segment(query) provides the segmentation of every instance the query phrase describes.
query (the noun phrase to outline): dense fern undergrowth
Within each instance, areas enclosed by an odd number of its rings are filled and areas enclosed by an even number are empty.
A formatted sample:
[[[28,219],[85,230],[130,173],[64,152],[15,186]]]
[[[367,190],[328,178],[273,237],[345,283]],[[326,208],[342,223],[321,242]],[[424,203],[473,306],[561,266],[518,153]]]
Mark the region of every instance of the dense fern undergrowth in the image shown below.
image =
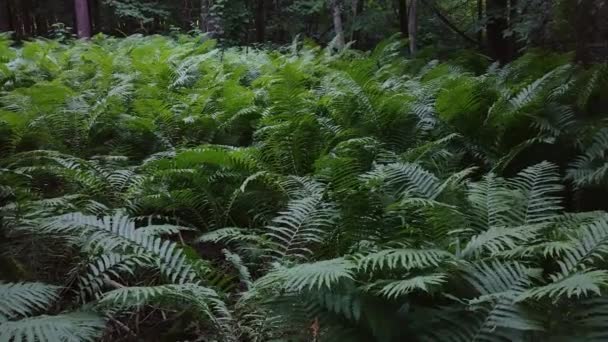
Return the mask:
[[[123,39],[97,37],[88,42],[31,41],[15,49],[7,39],[0,39],[0,341],[513,341],[606,341],[608,337],[608,215],[604,211],[608,139],[606,122],[608,71],[606,64],[584,67],[571,63],[571,57],[536,50],[503,67],[465,51],[437,60],[424,57],[405,59],[399,40],[388,40],[369,53],[323,49],[297,41],[281,50],[220,49],[210,40],[183,36],[175,38],[134,36]]]

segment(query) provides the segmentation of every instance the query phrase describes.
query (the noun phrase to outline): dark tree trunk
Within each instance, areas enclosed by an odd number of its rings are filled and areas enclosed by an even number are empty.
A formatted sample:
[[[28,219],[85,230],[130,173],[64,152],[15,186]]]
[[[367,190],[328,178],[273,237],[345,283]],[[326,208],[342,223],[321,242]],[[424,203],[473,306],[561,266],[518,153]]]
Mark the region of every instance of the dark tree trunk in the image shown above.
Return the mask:
[[[478,23],[482,23],[484,16],[484,0],[477,0],[477,19]],[[480,27],[478,32],[477,35],[477,39],[479,43],[479,48],[482,48],[483,42],[483,28]]]
[[[32,21],[31,14],[33,11],[30,0],[21,0],[21,15],[22,35],[23,37],[30,36],[33,32]]]
[[[343,27],[341,10],[340,5],[340,0],[331,0],[330,4],[332,14],[334,29],[336,37],[335,36],[336,48],[340,49],[344,48],[345,44],[344,30]]]
[[[0,0],[0,32],[2,32],[11,31],[12,27],[11,23],[10,10],[9,4],[8,0]]]
[[[201,0],[200,15],[200,20],[201,30],[209,35],[210,37],[215,38],[219,37],[223,33],[222,30],[220,17],[216,15],[214,8],[214,0]]]
[[[418,0],[409,0],[408,13],[408,33],[409,39],[410,53],[412,56],[416,54],[417,50],[417,39],[418,21],[417,4]]]
[[[400,32],[402,33],[403,37],[408,37],[409,35],[408,10],[407,12],[407,0],[398,0],[398,8],[399,18]]]
[[[92,30],[95,32],[101,32],[102,30],[102,18],[101,11],[100,0],[92,0],[92,4],[90,9],[90,13],[92,20]]]
[[[487,43],[490,55],[495,59],[504,63],[510,61],[511,57],[511,40],[504,37],[503,33],[508,27],[508,0],[487,0],[487,14],[489,17],[489,21],[486,28],[487,36]]]
[[[88,0],[75,0],[75,14],[77,29],[77,34],[78,38],[91,38],[91,23],[89,13],[89,9]]]
[[[352,19],[353,21],[353,25],[359,25],[358,22],[358,16],[359,16],[363,13],[364,9],[364,0],[353,0],[352,7],[353,15]],[[352,41],[355,41],[357,46],[360,47],[362,46],[361,37],[361,31],[359,27],[354,27],[352,31],[351,38]]]
[[[590,63],[592,58],[589,45],[594,36],[594,20],[592,11],[593,7],[592,1],[581,1],[576,6],[576,11],[574,14],[574,25],[576,41],[576,60],[585,64]]]
[[[255,26],[256,42],[262,43],[265,41],[266,15],[265,0],[256,0],[255,5]]]

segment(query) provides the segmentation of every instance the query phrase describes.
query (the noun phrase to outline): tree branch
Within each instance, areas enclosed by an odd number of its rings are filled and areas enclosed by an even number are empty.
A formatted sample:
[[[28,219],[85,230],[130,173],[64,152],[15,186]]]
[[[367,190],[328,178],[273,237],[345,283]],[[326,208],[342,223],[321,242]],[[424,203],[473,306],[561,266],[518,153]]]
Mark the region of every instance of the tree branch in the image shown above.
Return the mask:
[[[480,42],[469,36],[450,21],[441,11],[433,1],[423,0],[423,3],[429,6],[434,13],[443,23],[460,36],[467,41],[471,43],[476,45],[480,44]]]

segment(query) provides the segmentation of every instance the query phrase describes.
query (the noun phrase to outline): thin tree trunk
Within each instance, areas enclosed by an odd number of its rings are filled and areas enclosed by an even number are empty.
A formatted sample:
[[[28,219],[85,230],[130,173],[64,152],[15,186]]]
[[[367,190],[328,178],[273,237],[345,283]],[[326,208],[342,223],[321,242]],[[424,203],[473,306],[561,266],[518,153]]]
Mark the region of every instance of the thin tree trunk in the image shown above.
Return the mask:
[[[479,24],[483,21],[484,13],[484,0],[477,0],[477,20]],[[483,28],[480,27],[478,32],[477,35],[477,39],[479,43],[479,47],[481,48],[483,44]]]
[[[345,45],[344,30],[342,21],[340,5],[339,0],[331,0],[330,5],[332,13],[334,29],[336,36],[335,41],[337,49],[343,49]]]
[[[0,0],[0,32],[4,32],[12,30],[11,29],[10,14],[10,10],[8,0]]]
[[[352,18],[353,22],[353,26],[356,25],[358,26],[357,20],[358,16],[362,14],[364,10],[364,0],[352,0],[352,6],[353,16]],[[359,27],[353,27],[351,35],[351,41],[356,41],[358,46],[361,46],[361,31]]]
[[[263,43],[265,40],[265,29],[266,25],[265,18],[266,15],[265,10],[265,0],[256,0],[255,7],[255,22],[256,42]]]
[[[21,20],[23,37],[26,37],[32,34],[33,31],[32,26],[32,21],[31,14],[33,11],[30,0],[21,0],[21,14],[22,22]]]
[[[77,29],[77,36],[80,38],[91,38],[91,24],[90,20],[89,11],[88,0],[75,0],[75,13]]]
[[[405,37],[409,37],[409,26],[408,19],[407,0],[398,0],[398,8],[399,18],[400,30],[404,38]]]
[[[507,62],[511,59],[510,52],[510,41],[504,37],[503,33],[508,27],[508,0],[487,0],[486,5],[487,15],[491,17],[486,28],[488,48],[490,53],[493,58],[502,62]]]
[[[214,7],[214,0],[201,0],[200,15],[200,21],[201,29],[203,32],[208,34],[211,38],[215,38],[219,37],[222,33],[220,18],[216,15]]]
[[[412,56],[416,54],[417,48],[417,31],[418,27],[417,8],[417,4],[418,0],[409,0],[408,13],[408,31],[409,39],[410,53]]]

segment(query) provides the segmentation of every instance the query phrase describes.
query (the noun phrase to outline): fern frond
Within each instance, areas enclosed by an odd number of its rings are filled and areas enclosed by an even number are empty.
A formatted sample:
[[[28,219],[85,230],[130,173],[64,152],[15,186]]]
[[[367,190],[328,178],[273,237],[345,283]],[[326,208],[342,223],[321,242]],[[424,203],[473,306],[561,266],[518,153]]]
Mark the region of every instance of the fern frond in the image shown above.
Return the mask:
[[[256,286],[263,288],[273,286],[277,286],[282,289],[290,291],[299,292],[306,290],[313,290],[330,289],[342,281],[353,280],[356,264],[351,261],[344,258],[338,258],[336,259],[326,260],[313,263],[307,263],[298,265],[288,268],[281,266],[272,270],[266,275],[256,281]]]
[[[63,342],[72,341],[96,341],[101,335],[105,327],[105,320],[97,315],[81,312],[70,313],[53,316],[45,315],[22,319],[17,321],[11,321],[0,323],[0,341],[29,341],[52,342],[59,341]]]
[[[58,298],[58,292],[60,288],[56,286],[39,283],[4,283],[0,282],[0,326],[6,321],[20,316],[22,317],[31,315],[34,311],[47,309],[50,304]]]
[[[428,292],[434,287],[444,284],[447,280],[447,276],[445,274],[435,273],[437,274],[422,275],[402,280],[388,282],[378,290],[378,294],[382,295],[388,299],[395,299],[408,294],[417,290]],[[373,284],[371,286],[382,285],[382,283],[377,284]]]
[[[407,270],[416,269],[421,269],[438,266],[443,262],[452,258],[453,255],[445,251],[437,249],[386,249],[378,252],[366,255],[359,259],[357,263],[358,269],[364,272],[386,269],[403,269]]]

